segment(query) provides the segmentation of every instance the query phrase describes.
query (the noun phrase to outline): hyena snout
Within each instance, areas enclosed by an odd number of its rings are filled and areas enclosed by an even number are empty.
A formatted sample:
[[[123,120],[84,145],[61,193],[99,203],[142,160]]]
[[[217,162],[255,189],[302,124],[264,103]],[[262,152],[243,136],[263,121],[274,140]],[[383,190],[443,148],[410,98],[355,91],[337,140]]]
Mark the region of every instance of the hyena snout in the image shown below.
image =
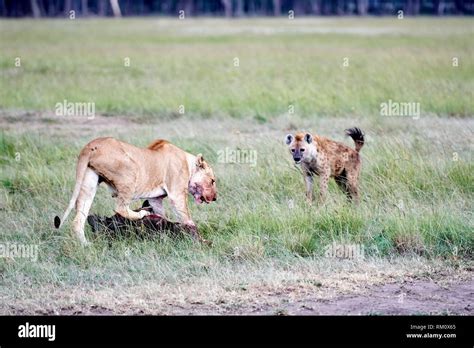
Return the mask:
[[[292,149],[292,155],[295,162],[298,163],[303,159],[303,152],[306,150],[302,149]]]

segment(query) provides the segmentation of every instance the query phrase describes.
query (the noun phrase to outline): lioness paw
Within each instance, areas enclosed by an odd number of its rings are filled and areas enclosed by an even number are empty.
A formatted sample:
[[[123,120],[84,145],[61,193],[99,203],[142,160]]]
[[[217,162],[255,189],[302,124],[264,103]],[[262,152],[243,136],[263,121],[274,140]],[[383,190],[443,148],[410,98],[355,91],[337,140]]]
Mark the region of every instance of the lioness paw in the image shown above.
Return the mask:
[[[152,214],[151,212],[145,210],[141,210],[139,213],[140,215],[140,219],[141,219]]]

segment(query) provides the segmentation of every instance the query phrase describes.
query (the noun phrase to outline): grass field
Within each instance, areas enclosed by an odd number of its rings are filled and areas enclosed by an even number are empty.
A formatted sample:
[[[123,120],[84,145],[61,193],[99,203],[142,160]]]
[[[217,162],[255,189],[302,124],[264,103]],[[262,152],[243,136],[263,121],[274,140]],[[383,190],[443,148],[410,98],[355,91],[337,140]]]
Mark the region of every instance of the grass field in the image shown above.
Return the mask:
[[[180,21],[160,18],[140,20],[0,21],[0,167],[0,243],[39,245],[38,261],[25,258],[0,258],[0,313],[280,313],[285,313],[288,303],[303,298],[327,299],[350,293],[362,293],[371,286],[424,278],[439,282],[472,278],[474,239],[474,173],[472,140],[474,123],[474,23],[468,19],[327,19],[226,21],[210,19]],[[219,201],[202,207],[191,203],[192,214],[202,234],[214,244],[209,249],[186,238],[176,240],[165,236],[148,240],[92,238],[92,247],[79,248],[68,232],[70,224],[60,231],[52,227],[53,216],[64,211],[73,190],[77,153],[90,139],[107,134],[143,147],[156,138],[165,138],[193,154],[202,153],[212,165],[218,179]],[[342,136],[344,129],[359,125],[367,134],[366,146],[362,149],[361,206],[350,206],[332,182],[326,204],[305,205],[303,180],[282,142],[286,134],[303,129],[354,145]],[[95,103],[96,118],[55,116],[55,104],[64,100]],[[420,117],[381,117],[380,104],[389,100],[420,103]],[[325,258],[325,248],[333,243],[364,246],[365,259]],[[227,149],[256,150],[256,167],[245,163],[218,163],[218,152]],[[100,187],[91,212],[111,216],[114,203],[107,189]],[[14,67],[16,58],[21,57],[21,67]],[[131,66],[123,66],[128,56]]]

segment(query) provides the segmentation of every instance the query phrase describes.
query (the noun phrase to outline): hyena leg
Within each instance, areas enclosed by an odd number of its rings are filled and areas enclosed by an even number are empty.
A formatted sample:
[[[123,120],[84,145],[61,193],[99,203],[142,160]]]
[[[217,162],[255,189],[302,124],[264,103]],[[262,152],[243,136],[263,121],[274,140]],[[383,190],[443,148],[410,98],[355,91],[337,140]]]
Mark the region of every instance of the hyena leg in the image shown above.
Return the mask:
[[[359,196],[358,183],[358,177],[357,173],[349,173],[347,177],[347,185],[348,193],[350,197],[354,202],[357,206],[358,205],[360,200]]]
[[[99,177],[92,169],[87,169],[83,180],[81,189],[80,193],[76,202],[76,215],[73,222],[73,231],[77,239],[84,245],[89,244],[85,237],[84,228],[87,217],[97,190]]]
[[[312,203],[313,195],[313,176],[309,174],[305,174],[305,178],[304,176],[305,181],[306,197],[307,201],[311,204]]]
[[[348,187],[350,195],[351,198],[356,205],[358,205],[360,202],[359,191],[357,185],[358,184],[349,184]]]
[[[163,197],[159,197],[157,198],[149,199],[150,206],[152,207],[154,214],[156,214],[164,218],[166,218],[166,216],[163,204]]]
[[[351,199],[351,196],[348,187],[347,179],[346,174],[344,171],[341,175],[335,177],[335,181],[339,187],[346,195],[349,200]]]
[[[320,203],[323,203],[325,200],[327,194],[329,181],[330,175],[330,171],[328,170],[324,171],[320,174],[320,188],[319,197]]]

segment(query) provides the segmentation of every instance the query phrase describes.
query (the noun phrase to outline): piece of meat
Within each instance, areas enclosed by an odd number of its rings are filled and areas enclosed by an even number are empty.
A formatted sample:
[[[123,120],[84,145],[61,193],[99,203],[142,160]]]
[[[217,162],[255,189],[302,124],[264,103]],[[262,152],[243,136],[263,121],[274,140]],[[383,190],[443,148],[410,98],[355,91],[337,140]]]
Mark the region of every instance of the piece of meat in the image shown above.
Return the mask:
[[[184,233],[190,233],[189,227],[183,224],[177,222],[173,222],[153,213],[152,209],[147,200],[145,201],[140,209],[135,211],[146,210],[151,211],[152,214],[145,217],[139,220],[130,220],[125,218],[118,214],[111,217],[103,217],[95,215],[88,216],[87,221],[92,228],[92,231],[97,234],[101,234],[104,233],[111,237],[135,235],[139,237],[153,236],[162,233],[172,236],[178,236]]]

